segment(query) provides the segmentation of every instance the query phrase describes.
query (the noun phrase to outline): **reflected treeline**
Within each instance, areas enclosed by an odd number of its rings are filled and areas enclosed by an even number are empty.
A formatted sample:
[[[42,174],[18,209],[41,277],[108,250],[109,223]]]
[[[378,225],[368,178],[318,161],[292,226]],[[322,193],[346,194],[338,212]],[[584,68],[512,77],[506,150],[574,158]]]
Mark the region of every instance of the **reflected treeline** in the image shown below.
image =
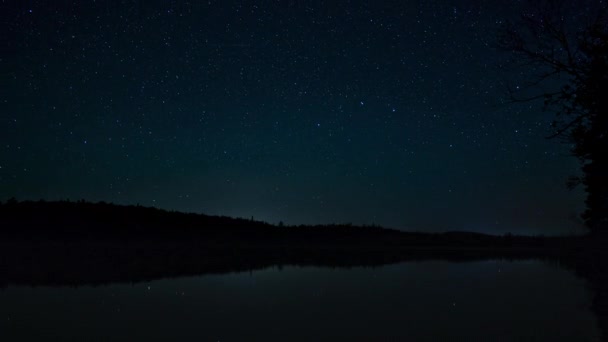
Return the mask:
[[[598,236],[592,239],[587,239],[584,249],[573,255],[566,255],[556,258],[550,258],[556,261],[563,267],[569,269],[587,281],[593,293],[592,310],[596,315],[602,335],[602,341],[608,341],[608,250],[606,246],[608,242],[605,237]]]
[[[150,242],[116,241],[91,242],[71,241],[5,241],[0,242],[0,288],[12,285],[43,286],[65,286],[98,285],[120,282],[133,283],[171,277],[249,271],[274,266],[296,265],[301,266],[339,267],[378,266],[406,261],[445,260],[459,262],[493,259],[507,259],[512,260],[536,258],[549,259],[546,255],[530,251],[516,252],[505,250],[453,248],[383,248],[377,245],[363,246],[330,245],[292,246],[288,244],[281,246],[218,245],[184,241]]]
[[[466,232],[456,232],[437,234],[403,232],[374,226],[329,225],[323,226],[277,226],[252,220],[172,212],[138,206],[121,206],[104,203],[71,202],[13,201],[0,204],[0,287],[15,285],[42,286],[65,286],[98,285],[117,282],[137,282],[169,277],[249,271],[268,267],[289,265],[335,267],[378,266],[397,262],[432,260],[469,261],[489,259],[541,259],[556,262],[588,280],[594,292],[593,308],[598,317],[604,336],[608,336],[608,260],[604,241],[599,237],[555,237],[495,236]]]

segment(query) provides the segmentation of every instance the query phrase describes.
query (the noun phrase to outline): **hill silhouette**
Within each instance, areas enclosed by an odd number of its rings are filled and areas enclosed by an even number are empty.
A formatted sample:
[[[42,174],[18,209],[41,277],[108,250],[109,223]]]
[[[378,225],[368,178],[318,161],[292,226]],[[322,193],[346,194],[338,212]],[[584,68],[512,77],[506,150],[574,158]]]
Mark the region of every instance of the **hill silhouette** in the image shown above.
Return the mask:
[[[282,224],[274,225],[265,222],[248,219],[171,211],[137,205],[118,205],[102,202],[94,203],[83,201],[22,201],[10,200],[4,203],[0,202],[0,235],[6,238],[34,240],[57,240],[68,241],[97,239],[106,240],[129,240],[138,241],[159,240],[213,242],[213,239],[227,239],[233,242],[242,241],[280,241],[313,240],[319,244],[336,243],[351,243],[360,242],[366,244],[381,243],[391,245],[401,245],[472,247],[550,247],[563,238],[554,238],[504,235],[498,236],[472,232],[458,232],[434,233],[406,232],[373,225],[369,226],[357,226],[349,224],[310,225],[286,226]],[[551,246],[545,244],[550,240]]]
[[[125,206],[102,202],[94,203],[82,201],[58,201],[54,202],[40,201],[22,201],[10,200],[5,203],[0,203],[0,221],[4,227],[0,233],[6,236],[36,238],[84,239],[89,238],[111,238],[148,239],[152,238],[177,239],[229,235],[235,238],[268,237],[296,233],[304,234],[321,233],[328,235],[349,233],[360,234],[394,234],[398,232],[374,226],[361,226],[341,225],[285,227],[281,225],[272,225],[266,222],[237,218],[171,211],[137,205]]]

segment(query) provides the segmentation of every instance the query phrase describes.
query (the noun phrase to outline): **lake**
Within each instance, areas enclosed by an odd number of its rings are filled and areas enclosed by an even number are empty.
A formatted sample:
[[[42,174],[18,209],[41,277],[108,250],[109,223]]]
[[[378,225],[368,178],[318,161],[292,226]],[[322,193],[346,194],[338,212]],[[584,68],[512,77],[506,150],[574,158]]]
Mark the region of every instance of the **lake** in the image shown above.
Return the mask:
[[[241,273],[165,279],[142,283],[75,287],[8,287],[0,290],[0,341],[166,341],[170,340],[223,341],[554,341],[598,341],[600,335],[596,319],[591,310],[591,294],[584,280],[555,265],[540,261],[516,261],[491,260],[459,263],[443,261],[408,262],[373,268],[358,267],[346,269],[288,266]]]

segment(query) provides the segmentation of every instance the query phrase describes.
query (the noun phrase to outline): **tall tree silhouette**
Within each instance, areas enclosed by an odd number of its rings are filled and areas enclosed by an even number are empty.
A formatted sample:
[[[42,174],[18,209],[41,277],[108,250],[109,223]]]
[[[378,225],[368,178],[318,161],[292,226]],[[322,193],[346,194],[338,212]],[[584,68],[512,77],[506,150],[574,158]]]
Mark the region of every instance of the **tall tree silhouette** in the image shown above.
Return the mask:
[[[557,113],[552,124],[553,131],[547,138],[558,138],[572,146],[571,153],[580,161],[582,173],[581,177],[571,177],[568,184],[573,187],[582,183],[587,194],[585,211],[582,216],[592,233],[608,233],[608,4],[596,1],[595,8],[587,8],[588,16],[574,17],[567,6],[578,5],[568,1],[545,0],[530,2],[530,8],[516,21],[506,23],[499,32],[499,46],[511,53],[511,62],[525,69],[527,82],[507,89],[513,102],[544,101],[544,108]]]

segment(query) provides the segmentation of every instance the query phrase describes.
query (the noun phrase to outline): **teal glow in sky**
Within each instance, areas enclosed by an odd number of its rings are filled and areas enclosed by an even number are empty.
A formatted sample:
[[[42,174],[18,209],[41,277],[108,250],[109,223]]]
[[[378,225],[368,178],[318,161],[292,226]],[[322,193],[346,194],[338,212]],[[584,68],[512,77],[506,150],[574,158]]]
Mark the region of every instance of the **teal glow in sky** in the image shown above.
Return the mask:
[[[5,49],[0,61],[3,77],[0,120],[0,199],[86,199],[243,217],[287,224],[349,222],[423,231],[470,230],[492,233],[558,233],[579,231],[583,195],[565,188],[566,177],[577,173],[578,165],[559,141],[545,140],[553,114],[542,111],[540,104],[507,105],[503,79],[527,79],[519,71],[507,75],[499,67],[507,56],[494,48],[499,25],[527,9],[522,1],[446,1],[345,2],[328,4],[298,1],[231,2],[129,1],[80,1],[73,5],[39,0],[0,5]]]

